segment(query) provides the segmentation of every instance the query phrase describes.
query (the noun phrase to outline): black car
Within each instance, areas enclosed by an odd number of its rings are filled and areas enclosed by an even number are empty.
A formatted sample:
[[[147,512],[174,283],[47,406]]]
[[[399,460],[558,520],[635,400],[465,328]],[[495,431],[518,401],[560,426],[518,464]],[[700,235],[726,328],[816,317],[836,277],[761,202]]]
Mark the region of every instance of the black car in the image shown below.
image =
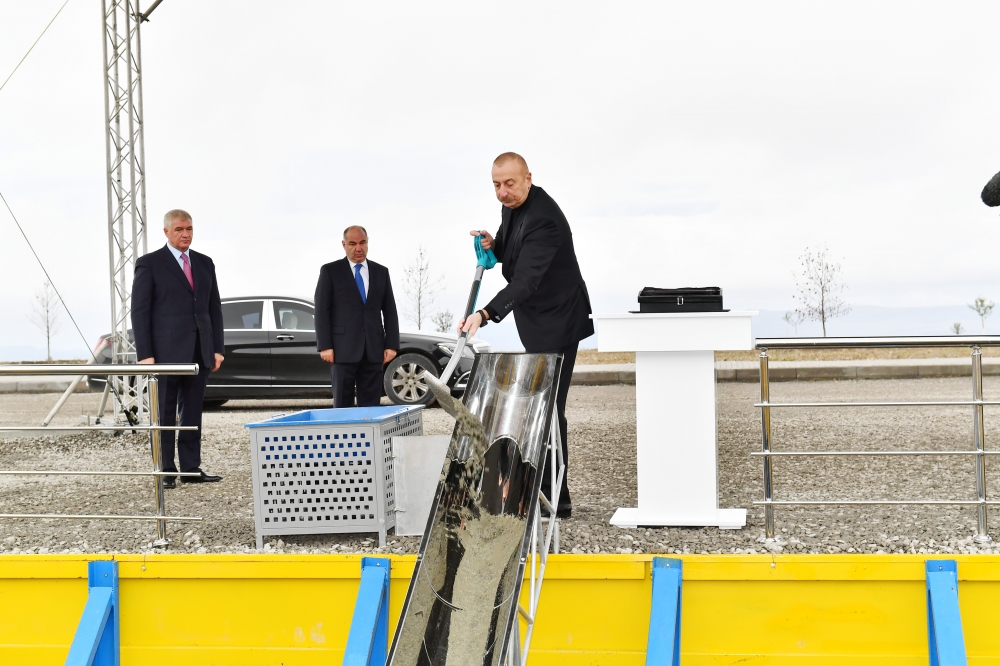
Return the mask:
[[[206,394],[205,407],[218,407],[232,398],[331,398],[330,365],[320,359],[316,346],[313,303],[304,299],[268,296],[222,299],[224,327],[225,360],[219,371],[210,376]],[[418,332],[402,332],[399,354],[384,368],[383,391],[393,403],[406,405],[431,403],[433,397],[423,377],[427,371],[439,377],[450,359],[456,344],[456,338],[441,334]],[[476,353],[492,351],[488,343],[473,338],[463,352],[463,357],[449,382],[455,396],[464,392]],[[88,377],[90,388],[104,390],[104,377]],[[106,349],[98,358],[100,363],[111,363],[110,349]]]

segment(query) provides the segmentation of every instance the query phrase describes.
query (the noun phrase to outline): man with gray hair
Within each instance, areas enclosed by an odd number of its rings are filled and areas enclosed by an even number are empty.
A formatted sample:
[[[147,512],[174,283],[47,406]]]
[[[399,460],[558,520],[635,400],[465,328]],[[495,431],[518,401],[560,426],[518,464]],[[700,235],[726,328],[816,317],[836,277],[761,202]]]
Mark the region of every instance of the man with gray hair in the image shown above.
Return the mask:
[[[190,213],[176,208],[165,214],[164,221],[165,247],[137,259],[133,284],[131,318],[138,363],[198,363],[201,370],[197,376],[164,376],[160,378],[160,417],[162,426],[174,426],[179,415],[182,426],[197,426],[198,431],[180,431],[177,446],[181,472],[199,474],[192,477],[182,477],[185,483],[221,481],[221,477],[207,474],[201,469],[201,429],[203,401],[209,374],[219,369],[224,359],[223,317],[214,263],[208,256],[189,250],[193,237],[193,223]],[[164,471],[176,473],[174,431],[164,430],[161,436]],[[175,477],[169,476],[164,478],[164,488],[175,488]]]

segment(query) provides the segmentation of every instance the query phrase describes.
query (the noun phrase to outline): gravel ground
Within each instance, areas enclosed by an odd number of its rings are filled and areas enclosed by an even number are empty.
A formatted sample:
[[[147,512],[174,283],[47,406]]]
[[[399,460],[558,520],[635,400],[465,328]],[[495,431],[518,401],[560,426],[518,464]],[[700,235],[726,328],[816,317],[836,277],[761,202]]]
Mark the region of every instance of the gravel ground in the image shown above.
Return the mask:
[[[584,386],[571,388],[569,402],[571,485],[575,515],[560,525],[563,552],[614,553],[829,553],[1000,552],[972,544],[976,513],[972,507],[894,506],[777,508],[777,542],[763,542],[763,510],[751,504],[762,496],[760,459],[749,454],[759,449],[759,413],[753,406],[758,391],[756,384],[718,384],[720,506],[748,508],[748,526],[740,531],[705,528],[618,529],[607,524],[616,507],[636,505],[634,386]],[[328,406],[318,401],[235,401],[205,416],[203,468],[224,476],[223,483],[188,485],[166,493],[169,515],[203,517],[199,523],[171,523],[169,552],[253,552],[254,535],[247,431],[242,424],[290,411]],[[974,499],[973,459],[969,456],[777,459],[774,466],[775,499]],[[891,449],[969,450],[971,446],[971,407],[791,409],[773,412],[774,450]],[[150,479],[139,477],[36,477],[0,475],[0,513],[148,514],[153,510]],[[0,553],[148,552],[156,531],[151,522],[1,519]],[[57,437],[0,440],[0,469],[149,469],[148,442],[140,435],[77,434]],[[781,383],[772,386],[772,401],[967,399],[971,392],[968,378]],[[378,550],[376,534],[293,536],[267,541],[267,552],[416,552],[418,537],[390,537],[388,547]],[[40,421],[58,396],[10,394],[0,396],[0,426]],[[80,414],[95,410],[98,395],[73,396],[54,424],[78,424]],[[451,433],[452,420],[441,409],[424,410],[425,434]],[[986,448],[1000,436],[997,407],[986,407]],[[995,464],[987,464],[989,497],[997,497],[999,475]],[[1000,378],[984,379],[986,397],[996,396]]]

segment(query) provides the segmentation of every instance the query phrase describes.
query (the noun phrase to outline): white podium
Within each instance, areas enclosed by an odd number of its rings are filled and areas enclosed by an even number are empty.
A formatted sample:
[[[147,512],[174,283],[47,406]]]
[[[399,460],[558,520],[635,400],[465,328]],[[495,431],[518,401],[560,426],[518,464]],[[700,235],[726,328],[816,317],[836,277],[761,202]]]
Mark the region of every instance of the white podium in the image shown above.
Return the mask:
[[[719,509],[718,503],[717,463],[715,350],[752,350],[751,318],[757,311],[711,313],[629,314],[592,315],[596,325],[599,352],[636,351],[636,395],[638,508],[618,508],[610,523],[620,527],[655,526],[715,526],[725,529],[739,529],[746,525],[746,509]]]

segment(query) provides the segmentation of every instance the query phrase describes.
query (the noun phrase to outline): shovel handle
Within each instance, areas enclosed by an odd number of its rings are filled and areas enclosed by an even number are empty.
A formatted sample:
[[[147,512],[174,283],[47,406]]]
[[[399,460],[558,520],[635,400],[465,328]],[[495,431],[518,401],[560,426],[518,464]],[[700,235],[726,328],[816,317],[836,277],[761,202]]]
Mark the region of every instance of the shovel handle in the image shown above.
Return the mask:
[[[450,378],[457,366],[464,350],[468,337],[467,330],[458,337],[455,349],[448,364],[442,373],[440,381],[446,384]],[[465,311],[463,319],[467,319],[474,312],[481,283],[485,269],[482,265],[477,265],[474,279]]]

